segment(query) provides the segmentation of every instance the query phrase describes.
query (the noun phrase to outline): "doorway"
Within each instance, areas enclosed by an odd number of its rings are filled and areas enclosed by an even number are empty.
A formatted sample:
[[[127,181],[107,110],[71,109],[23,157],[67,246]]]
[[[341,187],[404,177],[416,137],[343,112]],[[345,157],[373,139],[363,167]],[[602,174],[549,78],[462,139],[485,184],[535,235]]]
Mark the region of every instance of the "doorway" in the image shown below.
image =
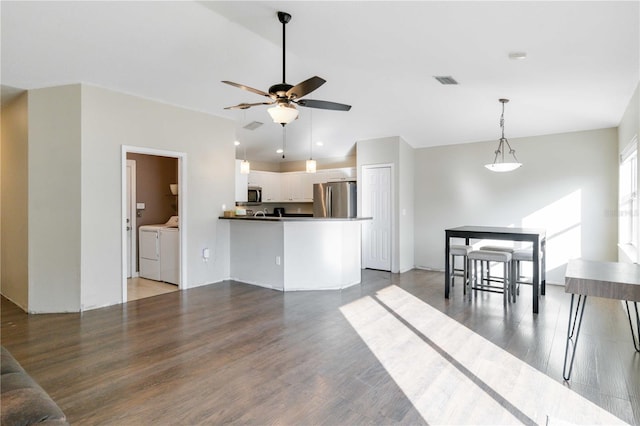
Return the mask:
[[[363,268],[387,271],[392,271],[392,261],[391,257],[393,236],[392,219],[392,169],[391,165],[362,166],[362,215],[366,217],[372,217],[372,220],[363,222]]]
[[[123,228],[123,257],[122,304],[128,301],[185,288],[186,279],[185,258],[187,213],[186,208],[186,154],[184,153],[129,146],[122,146],[123,189],[122,194]],[[149,269],[146,262],[144,272],[140,275],[138,248],[141,242],[137,237],[141,226],[159,231],[158,235],[170,240],[172,245],[157,243],[158,262],[156,266],[169,278],[154,277],[145,279]],[[165,268],[170,264],[162,261],[161,255],[171,260],[170,269]],[[179,227],[162,227],[168,222]],[[166,248],[170,248],[171,257],[167,257]]]

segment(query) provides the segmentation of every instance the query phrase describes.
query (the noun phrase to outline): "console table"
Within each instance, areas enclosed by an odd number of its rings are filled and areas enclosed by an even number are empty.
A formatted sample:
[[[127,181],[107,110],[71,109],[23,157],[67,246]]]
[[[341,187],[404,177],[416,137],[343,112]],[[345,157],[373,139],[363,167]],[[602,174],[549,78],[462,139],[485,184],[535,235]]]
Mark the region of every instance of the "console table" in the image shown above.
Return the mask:
[[[571,374],[578,340],[587,297],[592,296],[601,297],[625,301],[634,347],[636,351],[640,352],[640,316],[637,302],[640,302],[640,265],[625,263],[591,261],[578,259],[568,261],[565,277],[565,293],[571,293],[571,301],[567,331],[567,337],[563,369],[563,378],[569,381]],[[569,365],[567,365],[569,345],[575,331],[575,337],[572,354]],[[634,329],[629,303],[633,303],[635,310],[636,329]],[[575,312],[573,311],[575,295],[579,295]]]

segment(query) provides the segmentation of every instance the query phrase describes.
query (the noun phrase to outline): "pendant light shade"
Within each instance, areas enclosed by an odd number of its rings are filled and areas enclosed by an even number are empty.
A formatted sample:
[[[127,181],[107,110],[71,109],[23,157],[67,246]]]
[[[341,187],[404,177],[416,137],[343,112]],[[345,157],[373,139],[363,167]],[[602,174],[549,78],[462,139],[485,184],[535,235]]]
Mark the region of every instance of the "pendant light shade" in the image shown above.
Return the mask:
[[[523,165],[518,160],[515,154],[515,150],[511,148],[510,144],[504,135],[504,104],[510,101],[507,99],[498,99],[502,104],[502,113],[500,118],[501,136],[497,150],[495,151],[495,155],[493,163],[484,165],[489,170],[495,172],[507,172],[512,171]],[[505,162],[505,152],[508,147],[509,153],[513,159],[513,161],[509,161],[509,156]]]
[[[308,160],[306,160],[306,172],[309,173],[316,173],[316,160],[310,159]]]
[[[249,174],[250,172],[250,162],[245,159],[245,160],[242,161],[240,165],[240,173],[243,174]]]
[[[283,104],[279,104],[274,107],[267,109],[270,115],[274,122],[283,125],[290,123],[295,120],[298,116],[298,112],[296,108],[292,105]]]
[[[313,153],[312,155],[313,147],[313,114],[311,111],[310,113],[310,156],[308,160],[306,162],[306,172],[309,173],[316,173],[316,165],[317,165],[315,160],[313,160]]]

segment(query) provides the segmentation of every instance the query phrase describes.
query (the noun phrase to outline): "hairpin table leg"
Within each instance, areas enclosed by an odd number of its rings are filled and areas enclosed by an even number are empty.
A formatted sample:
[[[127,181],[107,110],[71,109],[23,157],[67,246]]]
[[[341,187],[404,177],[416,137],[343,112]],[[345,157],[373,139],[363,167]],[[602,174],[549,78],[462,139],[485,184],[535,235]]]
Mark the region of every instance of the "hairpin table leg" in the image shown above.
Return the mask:
[[[625,300],[626,309],[627,309],[628,316],[634,347],[637,352],[640,352],[640,314],[639,314],[637,302],[633,302],[635,308],[636,318],[636,328],[634,332],[633,324],[629,307],[628,301]]]
[[[575,316],[573,320],[573,328],[572,325],[573,307],[575,294],[572,294],[567,331],[567,338],[563,368],[563,378],[568,381],[571,375],[574,360],[584,311],[586,304],[587,295],[585,295],[582,301],[582,309],[580,309],[580,301],[583,295],[579,295],[578,302],[576,309]],[[576,324],[576,318],[577,320],[577,329],[575,335],[575,340],[573,343],[573,348],[568,370],[567,373],[567,363],[569,347],[569,343],[573,335]],[[578,311],[580,311],[579,318],[578,317]]]

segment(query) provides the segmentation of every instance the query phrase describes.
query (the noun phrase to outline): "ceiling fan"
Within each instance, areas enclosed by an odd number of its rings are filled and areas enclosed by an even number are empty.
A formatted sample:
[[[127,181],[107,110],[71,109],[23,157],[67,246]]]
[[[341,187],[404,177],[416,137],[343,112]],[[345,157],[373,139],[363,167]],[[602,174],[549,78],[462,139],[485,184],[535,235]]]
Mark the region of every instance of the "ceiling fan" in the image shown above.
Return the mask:
[[[283,126],[298,118],[298,112],[295,105],[312,108],[341,111],[349,111],[352,106],[349,105],[326,101],[310,99],[300,99],[325,84],[325,80],[317,76],[312,77],[294,86],[286,83],[285,73],[286,57],[285,45],[286,41],[285,32],[285,26],[291,19],[291,15],[285,12],[278,11],[277,14],[279,20],[282,24],[283,41],[282,46],[283,53],[282,60],[282,83],[272,85],[269,89],[268,93],[251,87],[229,81],[221,81],[224,83],[265,97],[270,98],[271,102],[245,103],[241,103],[234,106],[227,107],[224,109],[247,109],[254,106],[263,105],[276,105],[268,110],[274,122],[279,123]]]

